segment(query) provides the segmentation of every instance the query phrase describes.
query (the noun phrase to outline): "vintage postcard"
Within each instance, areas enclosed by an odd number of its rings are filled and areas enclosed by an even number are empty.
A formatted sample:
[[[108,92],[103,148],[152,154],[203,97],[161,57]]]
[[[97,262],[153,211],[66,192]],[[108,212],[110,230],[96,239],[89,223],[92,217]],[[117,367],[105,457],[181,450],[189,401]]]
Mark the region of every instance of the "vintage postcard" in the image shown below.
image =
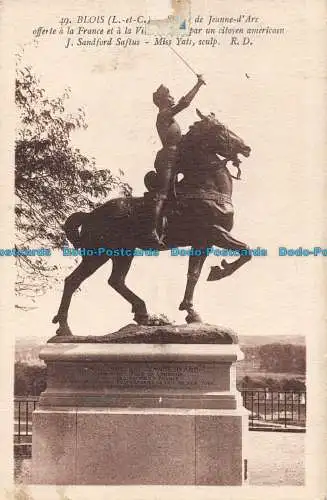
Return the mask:
[[[326,5],[324,1],[259,0],[144,0],[55,2],[3,0],[1,6],[1,217],[0,261],[2,274],[1,309],[1,499],[93,499],[236,498],[326,499],[327,492],[326,334],[325,329],[327,240],[324,226],[326,139]]]

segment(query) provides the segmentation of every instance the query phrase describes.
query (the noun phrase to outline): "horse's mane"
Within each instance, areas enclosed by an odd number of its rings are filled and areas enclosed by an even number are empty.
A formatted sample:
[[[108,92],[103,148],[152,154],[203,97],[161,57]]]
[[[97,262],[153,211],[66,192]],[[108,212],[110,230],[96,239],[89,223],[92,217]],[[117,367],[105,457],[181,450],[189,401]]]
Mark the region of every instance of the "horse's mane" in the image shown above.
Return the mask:
[[[182,136],[182,140],[180,146],[182,152],[191,147],[189,146],[196,144],[203,135],[203,122],[202,120],[198,120],[193,123],[193,124],[189,126],[189,130]]]
[[[189,126],[189,129],[183,137],[188,139],[192,137],[194,137],[194,135],[199,135],[203,130],[203,120],[198,120],[193,123],[193,124]]]
[[[213,128],[218,129],[222,140],[224,142],[229,139],[230,131],[224,125],[215,118],[207,121],[203,120],[197,120],[190,126],[188,131],[183,135],[181,145],[181,150],[189,149],[191,145],[198,145],[202,138]]]
[[[215,131],[215,135],[221,146],[223,156],[229,155],[227,156],[233,155],[238,145],[242,140],[233,132],[215,117],[214,113],[210,113],[207,119],[196,120],[189,128],[188,132],[182,137],[181,151],[191,150],[193,146],[198,147],[202,140],[209,136],[214,128]]]
[[[198,137],[204,133],[210,131],[210,129],[214,127],[219,130],[222,135],[230,135],[232,132],[221,122],[215,118],[212,113],[210,120],[198,120],[193,123],[189,128],[188,132],[183,136],[186,138],[193,138],[196,136]]]

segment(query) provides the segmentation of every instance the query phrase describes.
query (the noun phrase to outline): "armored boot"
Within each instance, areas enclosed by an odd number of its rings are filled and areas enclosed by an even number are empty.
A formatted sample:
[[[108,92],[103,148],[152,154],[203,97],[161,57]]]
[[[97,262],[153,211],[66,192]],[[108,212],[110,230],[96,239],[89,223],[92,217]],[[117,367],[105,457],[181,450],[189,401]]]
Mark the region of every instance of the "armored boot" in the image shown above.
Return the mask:
[[[162,212],[165,200],[161,197],[156,197],[155,199],[155,203],[153,211],[153,227],[150,234],[150,242],[149,242],[154,248],[158,248],[162,247],[162,243],[159,236],[160,228],[162,220]]]

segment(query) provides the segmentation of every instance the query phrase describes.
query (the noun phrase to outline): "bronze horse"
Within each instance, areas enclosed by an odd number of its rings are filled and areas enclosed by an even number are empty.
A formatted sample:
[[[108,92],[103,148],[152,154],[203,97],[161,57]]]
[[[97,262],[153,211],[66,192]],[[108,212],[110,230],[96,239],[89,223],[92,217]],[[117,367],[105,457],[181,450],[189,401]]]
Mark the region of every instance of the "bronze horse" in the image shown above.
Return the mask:
[[[216,280],[227,276],[234,272],[251,258],[248,246],[231,236],[230,231],[233,226],[233,207],[231,201],[233,183],[232,176],[227,166],[229,160],[239,169],[238,153],[248,157],[251,150],[242,140],[230,131],[216,119],[212,112],[208,117],[196,110],[201,120],[193,124],[181,142],[178,170],[183,176],[182,180],[176,184],[176,197],[168,201],[165,212],[166,227],[165,232],[165,251],[171,248],[190,246],[197,250],[196,255],[190,255],[185,293],[179,309],[187,311],[186,322],[202,321],[193,306],[194,291],[207,255],[207,249],[213,246],[238,251],[244,250],[236,260],[230,263],[222,259],[221,266],[213,266],[207,280]],[[124,198],[112,199],[89,213],[78,212],[71,215],[67,220],[64,226],[67,238],[78,249],[121,248],[134,250],[148,248],[146,239],[150,222],[152,197],[151,191],[155,189],[155,172],[145,177],[145,182],[150,192],[139,198]],[[145,302],[126,286],[125,281],[133,259],[133,255],[111,256],[104,254],[83,256],[80,264],[65,280],[63,294],[57,315],[53,319],[54,323],[60,323],[56,334],[65,336],[72,335],[67,320],[72,295],[85,279],[89,277],[108,260],[112,259],[112,270],[108,283],[131,304],[135,322],[142,325],[154,324],[154,319],[148,314]]]

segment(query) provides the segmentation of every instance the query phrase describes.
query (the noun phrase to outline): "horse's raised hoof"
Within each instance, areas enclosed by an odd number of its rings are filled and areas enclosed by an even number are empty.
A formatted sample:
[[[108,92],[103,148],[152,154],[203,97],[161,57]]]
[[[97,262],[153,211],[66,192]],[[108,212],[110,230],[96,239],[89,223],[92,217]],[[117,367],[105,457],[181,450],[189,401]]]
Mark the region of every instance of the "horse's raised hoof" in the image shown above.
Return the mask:
[[[188,313],[188,314],[186,317],[186,321],[188,324],[193,323],[202,323],[202,320],[200,316],[196,311],[192,310],[191,309]]]
[[[214,281],[219,280],[229,275],[231,273],[227,272],[227,271],[226,267],[222,268],[219,266],[212,266],[210,272],[208,276],[207,281]]]
[[[55,324],[59,322],[59,319],[58,315],[55,315],[52,320],[52,323]]]

